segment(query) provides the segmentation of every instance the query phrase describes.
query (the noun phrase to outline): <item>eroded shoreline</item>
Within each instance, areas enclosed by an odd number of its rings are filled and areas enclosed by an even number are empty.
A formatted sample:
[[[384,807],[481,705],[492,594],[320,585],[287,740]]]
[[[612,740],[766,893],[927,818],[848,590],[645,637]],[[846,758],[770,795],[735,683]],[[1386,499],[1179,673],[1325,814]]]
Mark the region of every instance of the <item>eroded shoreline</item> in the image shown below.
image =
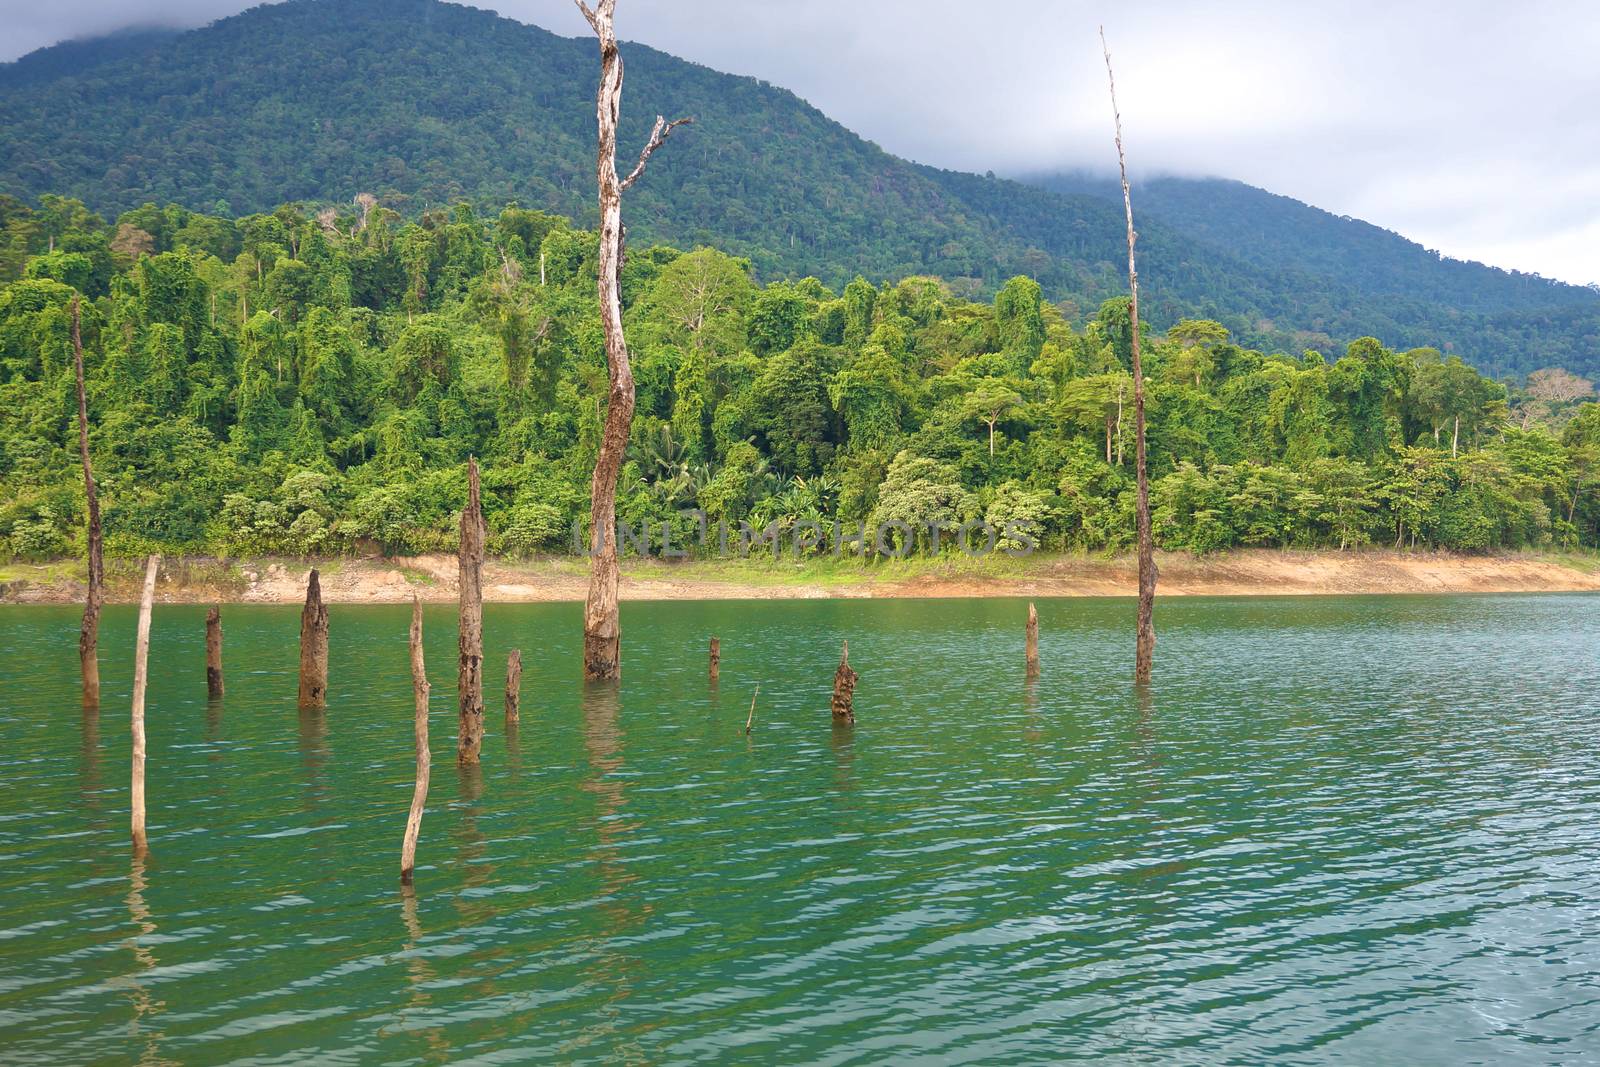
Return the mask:
[[[669,563],[653,560],[625,560],[621,594],[625,600],[1132,596],[1137,586],[1132,557],[1041,556],[1023,560],[1000,558],[881,562],[754,560]],[[1245,550],[1204,557],[1159,553],[1163,596],[1475,593],[1600,591],[1600,560],[1584,557],[1420,553]],[[299,603],[308,569],[318,566],[325,597],[332,603],[403,603],[415,594],[430,602],[452,601],[457,597],[455,557],[444,553],[402,558],[268,559],[229,560],[175,557],[164,561],[156,595],[164,603]],[[584,561],[567,557],[528,561],[489,560],[484,567],[484,600],[493,603],[582,601],[587,581]],[[84,597],[81,562],[63,561],[51,564],[12,564],[0,582],[0,603],[70,604]],[[137,596],[137,561],[122,560],[108,566],[108,602],[132,602]]]

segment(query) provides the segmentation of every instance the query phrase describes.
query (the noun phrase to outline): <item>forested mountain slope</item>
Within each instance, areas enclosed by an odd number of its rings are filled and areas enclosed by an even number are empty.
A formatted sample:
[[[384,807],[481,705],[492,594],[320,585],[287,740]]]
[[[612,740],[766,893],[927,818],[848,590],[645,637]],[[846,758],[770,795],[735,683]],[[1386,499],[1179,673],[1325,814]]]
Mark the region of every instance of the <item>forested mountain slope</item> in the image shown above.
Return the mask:
[[[230,214],[266,210],[286,200],[344,203],[366,191],[407,216],[464,197],[489,208],[511,200],[587,222],[592,211],[594,44],[434,0],[289,0],[180,35],[152,32],[46,49],[0,69],[0,191],[28,200],[49,192],[78,197],[108,216],[153,201]],[[629,45],[624,138],[641,143],[657,111],[698,119],[630,197],[629,222],[635,241],[717,245],[750,259],[762,279],[815,275],[834,287],[858,273],[879,280],[934,273],[962,292],[987,295],[1013,274],[1027,273],[1080,316],[1121,287],[1121,211],[1094,187],[1062,191],[919,166],[885,153],[781,88],[716,72],[640,45]],[[1403,241],[1368,240],[1372,226],[1264,203],[1254,191],[1235,204],[1237,188],[1151,183],[1140,204],[1146,306],[1158,327],[1191,313],[1221,320],[1240,338],[1263,347],[1332,349],[1361,334],[1458,353],[1492,373],[1522,372],[1549,364],[1600,371],[1600,294],[1438,259]],[[11,265],[33,238],[8,233]]]

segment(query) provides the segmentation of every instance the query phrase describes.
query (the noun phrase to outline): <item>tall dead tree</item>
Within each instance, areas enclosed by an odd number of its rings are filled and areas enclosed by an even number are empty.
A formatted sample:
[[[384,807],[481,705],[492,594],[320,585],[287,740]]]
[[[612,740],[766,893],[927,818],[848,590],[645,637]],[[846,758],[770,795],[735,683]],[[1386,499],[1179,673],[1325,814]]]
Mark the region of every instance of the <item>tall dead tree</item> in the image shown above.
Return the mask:
[[[104,565],[101,519],[96,487],[88,447],[86,396],[80,317],[80,298],[75,294],[70,302],[71,325],[76,381],[79,448],[85,483],[87,519],[88,589],[80,631],[79,646],[82,680],[82,699],[84,707],[98,707],[100,689],[97,652],[99,619],[103,602]]]
[[[1145,400],[1141,358],[1141,336],[1135,251],[1136,235],[1124,152],[1120,114],[1117,104],[1111,58],[1102,27],[1100,33],[1108,77],[1115,127],[1115,138],[1126,218],[1130,294],[1131,366],[1134,385],[1136,452],[1136,518],[1139,585],[1136,642],[1135,681],[1142,684],[1150,681],[1156,637],[1153,621],[1154,598],[1158,575],[1154,560],[1146,450]]]
[[[222,632],[220,620],[220,607],[214,606],[208,610],[206,621],[206,670],[208,698],[214,701],[224,696],[224,685],[222,667]]]
[[[620,277],[624,254],[624,231],[621,218],[622,195],[643,173],[649,159],[676,127],[693,120],[685,117],[669,122],[658,115],[649,139],[631,173],[619,179],[615,157],[624,69],[613,27],[616,0],[598,0],[593,9],[583,0],[574,0],[600,42],[601,72],[596,101],[598,134],[597,179],[600,222],[598,293],[609,374],[609,393],[602,435],[591,484],[591,571],[584,618],[584,670],[587,680],[620,678],[619,580],[615,528],[616,484],[625,455],[635,403],[635,386],[622,322]]]
[[[321,596],[319,572],[314,567],[309,573],[307,591],[301,619],[300,645],[299,706],[304,709],[325,708],[328,677],[328,609]]]
[[[428,726],[430,686],[426,678],[422,642],[422,613],[417,595],[413,594],[413,609],[409,635],[410,662],[414,691],[415,785],[403,841],[401,863],[401,883],[408,886],[413,880],[416,848],[429,785],[431,766]]]
[[[146,737],[145,732],[145,700],[148,676],[148,650],[154,589],[161,556],[152,554],[148,559],[137,624],[134,674],[130,721],[131,735],[131,782],[130,795],[132,844],[136,854],[143,854],[147,849],[145,797]]]
[[[482,681],[483,642],[482,633],[482,569],[486,528],[481,507],[479,472],[475,458],[469,458],[467,503],[461,514],[458,563],[459,607],[458,645],[459,652],[458,681],[459,728],[458,735],[458,763],[474,764],[479,762],[483,731],[484,705]]]

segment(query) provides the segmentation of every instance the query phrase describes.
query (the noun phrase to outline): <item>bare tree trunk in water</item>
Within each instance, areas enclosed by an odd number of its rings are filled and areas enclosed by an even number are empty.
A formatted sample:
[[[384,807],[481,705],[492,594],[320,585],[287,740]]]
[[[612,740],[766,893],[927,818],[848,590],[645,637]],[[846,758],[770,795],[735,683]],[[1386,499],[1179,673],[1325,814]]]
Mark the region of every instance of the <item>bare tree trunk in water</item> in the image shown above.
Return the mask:
[[[1136,647],[1135,680],[1138,684],[1148,683],[1151,676],[1155,636],[1153,610],[1157,573],[1153,553],[1146,446],[1145,404],[1141,357],[1141,342],[1135,250],[1136,235],[1131,204],[1131,193],[1127,176],[1119,111],[1117,107],[1111,59],[1102,28],[1101,35],[1115,122],[1117,154],[1126,214],[1130,297],[1131,352],[1134,395],[1136,448],[1136,514],[1139,584]]]
[[[428,721],[430,686],[426,678],[422,642],[422,615],[419,601],[414,593],[412,617],[409,634],[410,661],[414,692],[414,725],[416,766],[414,791],[404,836],[401,861],[401,883],[408,886],[413,880],[416,847],[429,786],[431,759],[429,746]]]
[[[214,700],[222,698],[224,694],[224,685],[222,667],[222,631],[220,621],[220,607],[214,605],[208,612],[206,620],[206,670],[208,698]]]
[[[520,720],[520,686],[522,671],[522,657],[520,649],[512,649],[508,656],[505,701],[505,715],[507,724],[517,724]]]
[[[96,487],[88,449],[85,379],[81,336],[79,296],[74,295],[70,307],[77,395],[79,448],[85,483],[88,530],[88,589],[80,631],[79,646],[82,680],[82,699],[84,707],[98,707],[100,687],[97,652],[99,619],[103,602],[104,565],[101,520]]]
[[[468,458],[468,499],[461,516],[458,565],[459,605],[458,647],[459,651],[458,686],[459,723],[458,742],[458,763],[465,765],[478,763],[482,744],[484,707],[482,685],[482,598],[481,577],[486,529],[481,508],[479,473],[475,458]]]
[[[145,731],[145,698],[148,675],[148,653],[153,597],[160,557],[153,554],[148,559],[145,579],[141,597],[136,636],[135,663],[131,711],[131,784],[130,795],[132,844],[136,855],[147,852],[145,793],[146,740]]]
[[[1037,677],[1039,670],[1038,636],[1039,634],[1037,613],[1034,603],[1029,603],[1026,630],[1026,673],[1029,678]]]
[[[600,42],[601,72],[596,104],[598,134],[597,177],[600,224],[598,292],[609,374],[608,404],[591,487],[591,572],[584,617],[584,670],[587,680],[620,678],[620,634],[617,547],[614,530],[616,484],[626,450],[635,402],[634,381],[623,328],[620,300],[620,274],[623,258],[622,194],[643,172],[650,156],[686,118],[669,123],[660,115],[636,166],[625,179],[618,176],[614,159],[624,69],[612,24],[616,0],[599,0],[593,9],[583,0],[575,0]]]
[[[321,598],[319,572],[314,567],[309,574],[306,598],[302,612],[300,640],[299,706],[303,709],[325,708],[328,677],[328,608]]]
[[[853,711],[853,692],[859,676],[848,664],[848,642],[844,641],[842,649],[841,659],[835,675],[831,708],[834,722],[852,723],[856,720]]]
[[[709,683],[715,685],[719,682],[720,666],[720,639],[714,635],[710,640],[709,655]]]

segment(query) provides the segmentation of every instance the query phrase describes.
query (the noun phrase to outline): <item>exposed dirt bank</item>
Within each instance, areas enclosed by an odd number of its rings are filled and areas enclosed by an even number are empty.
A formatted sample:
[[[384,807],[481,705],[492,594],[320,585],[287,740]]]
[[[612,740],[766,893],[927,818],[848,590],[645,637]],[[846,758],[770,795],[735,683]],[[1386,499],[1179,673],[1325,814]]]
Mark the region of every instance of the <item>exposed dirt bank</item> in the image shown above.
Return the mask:
[[[673,563],[634,560],[625,562],[622,593],[624,600],[888,597],[1117,596],[1136,592],[1136,570],[1132,558],[1052,557],[1001,559],[913,560],[867,565],[851,561],[775,562],[770,560]],[[1600,591],[1600,559],[1526,555],[1470,556],[1378,552],[1314,553],[1251,550],[1198,558],[1182,554],[1159,554],[1162,596]],[[175,558],[163,562],[156,596],[164,602],[297,603],[303,599],[307,561]],[[455,557],[443,554],[398,559],[339,559],[320,562],[323,596],[332,603],[391,603],[408,601],[414,591],[426,601],[449,601],[457,598]],[[484,595],[489,602],[578,601],[586,594],[586,569],[582,560],[558,558],[526,562],[490,560],[485,566]],[[8,566],[0,577],[0,603],[68,603],[83,599],[82,563],[65,561],[53,564]],[[138,594],[139,561],[108,563],[108,592],[111,602],[132,602]]]

